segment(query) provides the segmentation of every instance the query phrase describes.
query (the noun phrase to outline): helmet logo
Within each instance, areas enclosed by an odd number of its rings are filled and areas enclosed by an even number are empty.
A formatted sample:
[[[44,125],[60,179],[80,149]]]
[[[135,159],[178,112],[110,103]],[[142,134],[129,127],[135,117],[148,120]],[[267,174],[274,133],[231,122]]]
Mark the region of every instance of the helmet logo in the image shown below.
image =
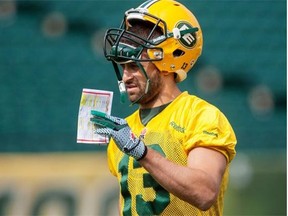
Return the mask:
[[[179,40],[182,45],[189,49],[190,48],[192,48],[196,43],[196,34],[194,33],[188,33],[184,35],[179,39]],[[191,29],[193,28],[189,23],[185,22],[179,22],[176,26],[180,31],[187,30],[187,29]]]

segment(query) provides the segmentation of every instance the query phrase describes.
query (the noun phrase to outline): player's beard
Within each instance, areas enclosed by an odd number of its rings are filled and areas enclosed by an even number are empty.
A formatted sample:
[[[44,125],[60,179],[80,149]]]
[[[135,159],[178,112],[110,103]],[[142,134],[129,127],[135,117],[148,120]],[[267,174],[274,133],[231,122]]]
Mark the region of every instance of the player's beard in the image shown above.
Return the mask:
[[[148,91],[145,95],[145,91],[147,83],[146,80],[143,82],[137,82],[138,88],[139,86],[139,92],[136,94],[129,96],[129,98],[132,103],[135,103],[144,105],[145,104],[152,103],[157,100],[158,96],[161,91],[162,85],[162,80],[160,74],[161,73],[157,70],[150,74],[149,75],[150,82]]]

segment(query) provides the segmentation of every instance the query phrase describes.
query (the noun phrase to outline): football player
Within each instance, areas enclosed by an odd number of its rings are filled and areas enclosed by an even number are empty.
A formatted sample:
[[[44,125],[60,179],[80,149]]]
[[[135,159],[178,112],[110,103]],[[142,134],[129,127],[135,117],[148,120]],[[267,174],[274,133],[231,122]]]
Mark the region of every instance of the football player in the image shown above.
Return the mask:
[[[216,107],[196,96],[190,95],[187,91],[181,92],[177,84],[183,81],[201,54],[203,39],[201,28],[195,16],[182,4],[173,0],[148,0],[139,6],[126,11],[120,28],[114,28],[108,29],[105,35],[104,53],[107,59],[112,62],[115,70],[121,95],[127,94],[132,104],[137,104],[140,108],[125,119],[107,115],[93,110],[91,120],[97,128],[96,133],[112,137],[108,146],[108,162],[110,170],[118,179],[120,190],[119,207],[120,215],[222,215],[224,195],[227,186],[229,165],[236,153],[235,149],[236,139],[233,129],[224,114]]]

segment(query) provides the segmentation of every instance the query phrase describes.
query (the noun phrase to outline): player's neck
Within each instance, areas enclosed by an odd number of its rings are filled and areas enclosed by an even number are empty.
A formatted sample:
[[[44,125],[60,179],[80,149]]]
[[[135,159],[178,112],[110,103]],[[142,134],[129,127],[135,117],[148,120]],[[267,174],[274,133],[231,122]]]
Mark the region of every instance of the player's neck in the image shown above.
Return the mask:
[[[163,105],[167,104],[171,102],[182,93],[175,82],[170,82],[172,83],[166,82],[157,95],[155,95],[154,99],[149,101],[148,103],[140,103],[140,109],[145,109],[150,108],[159,107]]]

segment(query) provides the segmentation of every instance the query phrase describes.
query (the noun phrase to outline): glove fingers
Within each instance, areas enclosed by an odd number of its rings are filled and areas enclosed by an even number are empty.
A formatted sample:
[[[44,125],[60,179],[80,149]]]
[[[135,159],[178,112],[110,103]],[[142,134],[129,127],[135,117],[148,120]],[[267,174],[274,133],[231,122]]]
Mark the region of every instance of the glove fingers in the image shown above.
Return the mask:
[[[126,126],[127,126],[127,124],[126,120],[116,117],[108,115],[104,113],[98,111],[92,110],[91,113],[93,116],[90,120],[96,125],[100,127],[106,127],[110,128],[114,130],[119,130]]]
[[[95,133],[102,135],[110,135],[108,136],[112,135],[113,131],[114,132],[112,129],[108,128],[97,128],[96,130],[95,128]]]
[[[105,113],[94,110],[91,110],[91,115],[92,113],[93,117],[96,117],[102,119],[110,120],[114,122],[115,123],[122,125],[122,124],[126,124],[127,122],[123,119],[116,117],[108,115]]]
[[[117,128],[117,124],[113,122],[106,119],[104,119],[96,116],[92,118],[90,118],[90,122],[91,121],[97,126],[101,128],[106,127],[113,129]]]
[[[125,119],[124,121],[124,119],[112,116],[106,115],[106,119],[107,118],[116,123],[119,125],[124,125],[125,124],[126,126],[127,123]]]

